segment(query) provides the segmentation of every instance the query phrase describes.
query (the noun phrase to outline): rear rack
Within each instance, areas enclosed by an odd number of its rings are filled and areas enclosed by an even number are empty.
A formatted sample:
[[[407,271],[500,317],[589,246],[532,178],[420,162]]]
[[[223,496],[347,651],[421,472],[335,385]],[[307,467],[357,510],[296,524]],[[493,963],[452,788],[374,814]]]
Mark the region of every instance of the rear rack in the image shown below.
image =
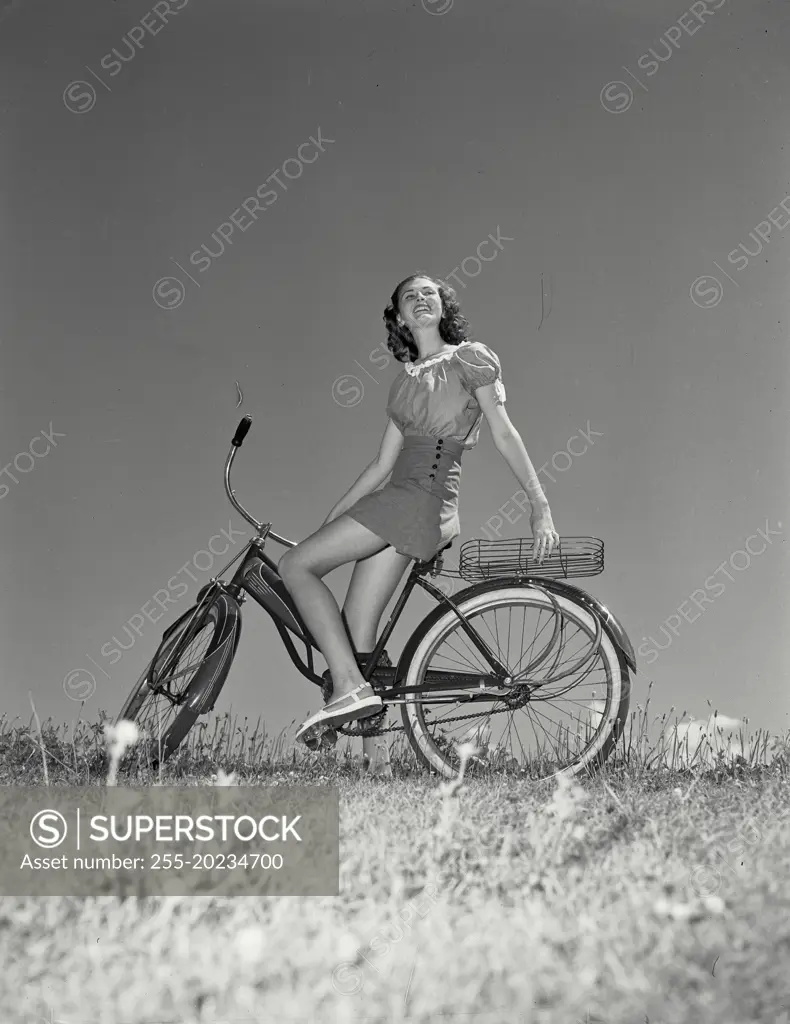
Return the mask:
[[[590,537],[563,537],[558,546],[539,566],[533,555],[533,538],[522,538],[495,540],[470,540],[461,545],[458,569],[458,575],[468,582],[473,583],[499,577],[511,577],[528,576],[559,578],[569,578],[593,576],[604,572],[603,541]]]

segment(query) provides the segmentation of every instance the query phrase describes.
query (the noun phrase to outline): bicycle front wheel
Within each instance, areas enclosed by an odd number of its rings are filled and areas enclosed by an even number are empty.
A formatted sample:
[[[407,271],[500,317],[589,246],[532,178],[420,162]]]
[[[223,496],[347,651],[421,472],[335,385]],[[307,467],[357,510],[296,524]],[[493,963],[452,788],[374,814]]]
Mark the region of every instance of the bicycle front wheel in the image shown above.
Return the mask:
[[[132,690],[117,719],[134,721],[141,730],[143,757],[153,768],[165,762],[177,749],[199,716],[211,709],[228,674],[238,644],[240,625],[237,608],[227,594],[219,593],[204,607],[197,605],[184,614],[165,634],[162,644]]]
[[[611,753],[625,724],[630,698],[629,667],[596,617],[585,607],[564,596],[532,586],[509,586],[460,599],[457,606],[472,627],[513,678],[508,685],[496,682],[488,665],[451,608],[434,621],[428,620],[403,675],[403,687],[427,687],[422,693],[404,695],[403,720],[408,739],[421,764],[447,777],[454,777],[460,765],[459,745],[469,743],[476,749],[470,764],[536,779],[578,774],[599,767]]]

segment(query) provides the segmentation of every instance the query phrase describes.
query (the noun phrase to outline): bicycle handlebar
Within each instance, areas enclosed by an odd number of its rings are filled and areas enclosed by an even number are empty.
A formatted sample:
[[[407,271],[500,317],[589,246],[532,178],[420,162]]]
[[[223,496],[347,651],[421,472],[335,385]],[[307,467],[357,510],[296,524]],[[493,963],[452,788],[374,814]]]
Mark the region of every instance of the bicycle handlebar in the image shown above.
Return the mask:
[[[252,421],[252,417],[249,415],[245,415],[240,422],[231,443],[235,447],[240,447],[250,429]]]
[[[260,523],[249,514],[238,501],[230,485],[230,470],[237,451],[242,444],[251,427],[252,419],[251,415],[245,415],[240,422],[231,443],[231,448],[226,462],[224,478],[226,494],[233,505],[240,514],[259,531],[264,530],[264,524]],[[277,534],[269,528],[266,533],[267,536],[288,547],[295,547],[297,543]]]

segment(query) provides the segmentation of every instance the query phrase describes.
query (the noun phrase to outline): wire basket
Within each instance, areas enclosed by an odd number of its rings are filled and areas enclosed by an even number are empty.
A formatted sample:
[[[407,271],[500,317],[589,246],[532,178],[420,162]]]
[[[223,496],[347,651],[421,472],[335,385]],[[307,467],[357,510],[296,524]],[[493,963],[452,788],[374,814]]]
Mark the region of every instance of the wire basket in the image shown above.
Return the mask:
[[[470,540],[461,545],[458,572],[459,576],[470,583],[478,582],[498,577],[511,577],[528,576],[559,578],[568,578],[594,576],[604,571],[603,541],[590,537],[563,537],[558,546],[539,566],[533,555],[533,538],[522,538],[495,540]]]

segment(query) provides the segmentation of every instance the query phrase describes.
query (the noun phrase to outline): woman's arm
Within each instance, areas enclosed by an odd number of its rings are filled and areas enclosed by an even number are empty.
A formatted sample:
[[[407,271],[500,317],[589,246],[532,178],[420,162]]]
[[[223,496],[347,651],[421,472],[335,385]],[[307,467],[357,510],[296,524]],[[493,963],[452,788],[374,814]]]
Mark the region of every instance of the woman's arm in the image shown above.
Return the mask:
[[[548,502],[520,435],[510,420],[503,401],[496,393],[495,384],[490,384],[476,389],[475,396],[489,424],[495,445],[507,463],[526,494],[531,506],[530,522],[536,545],[537,561],[542,562],[545,554],[550,554],[560,539],[554,527]]]
[[[357,501],[378,488],[390,474],[402,447],[404,438],[400,430],[393,421],[389,419],[376,457],[365,469],[349,490],[332,509],[322,525],[330,522],[341,515]]]

